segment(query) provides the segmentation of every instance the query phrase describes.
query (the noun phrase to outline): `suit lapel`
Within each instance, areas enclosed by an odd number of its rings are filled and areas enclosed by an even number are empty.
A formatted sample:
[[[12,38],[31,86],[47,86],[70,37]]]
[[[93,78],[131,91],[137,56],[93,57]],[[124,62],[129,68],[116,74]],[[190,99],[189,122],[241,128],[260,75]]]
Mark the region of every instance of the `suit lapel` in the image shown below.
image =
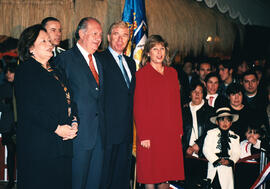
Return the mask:
[[[123,88],[129,89],[128,88],[127,86],[121,70],[120,69],[112,54],[110,53],[109,49],[106,49],[106,53],[108,56],[108,60],[109,58],[107,65],[112,68],[110,69],[116,72],[116,74],[115,75],[122,84],[122,85],[126,87]]]
[[[79,50],[77,46],[74,46],[74,53],[76,58],[73,59],[76,60],[76,66],[78,67],[79,73],[77,74],[86,74],[88,79],[88,81],[91,87],[90,88],[92,92],[96,94],[98,86],[93,75],[92,74],[92,73],[88,65],[88,64],[83,56]]]
[[[136,65],[133,64],[135,64],[134,62],[129,60],[130,58],[126,56],[124,56],[127,63],[132,77],[130,82],[130,86],[129,88],[130,90],[134,88],[135,84],[135,79]]]
[[[92,74],[92,73],[88,65],[88,64],[83,56],[77,47],[78,46],[74,46],[77,48],[74,49],[76,54],[77,54],[77,58],[79,58],[77,62],[78,65],[85,74],[89,75],[89,79],[92,85],[98,86],[97,85],[97,84],[93,75]]]
[[[104,87],[103,86],[103,71],[101,63],[99,58],[97,58],[99,57],[95,55],[97,53],[94,53],[94,56],[96,61],[97,67],[98,68],[99,82],[100,88]]]

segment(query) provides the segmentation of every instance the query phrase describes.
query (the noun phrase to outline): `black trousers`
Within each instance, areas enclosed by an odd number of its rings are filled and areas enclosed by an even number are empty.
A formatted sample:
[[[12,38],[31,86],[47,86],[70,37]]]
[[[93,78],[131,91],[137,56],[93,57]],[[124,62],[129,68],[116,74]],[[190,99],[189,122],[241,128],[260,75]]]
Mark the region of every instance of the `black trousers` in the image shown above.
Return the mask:
[[[119,144],[107,145],[105,151],[104,158],[104,162],[102,176],[103,179],[102,184],[102,189],[128,189],[130,185],[130,177],[131,165],[132,149],[132,145],[128,143],[121,143],[123,144]]]
[[[186,177],[185,184],[185,189],[195,189],[199,187],[197,186],[203,182],[201,181],[207,177],[207,171],[208,163],[209,162],[200,160],[193,158],[186,158],[184,159],[185,177]]]
[[[59,157],[54,159],[35,160],[25,159],[18,159],[18,177],[17,188],[20,189],[72,189],[72,179],[71,174],[72,162],[71,157]]]

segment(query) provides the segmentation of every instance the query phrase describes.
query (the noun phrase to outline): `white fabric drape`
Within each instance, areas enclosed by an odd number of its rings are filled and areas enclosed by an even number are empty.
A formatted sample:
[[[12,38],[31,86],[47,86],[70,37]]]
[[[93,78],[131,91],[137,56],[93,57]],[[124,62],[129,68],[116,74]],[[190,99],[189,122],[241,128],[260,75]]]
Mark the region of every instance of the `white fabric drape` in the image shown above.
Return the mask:
[[[227,13],[228,11],[229,16],[234,19],[239,19],[240,22],[245,25],[248,24],[253,25],[257,25],[270,27],[270,15],[269,11],[270,7],[270,3],[266,1],[260,0],[197,0],[195,1],[200,2],[204,1],[206,5],[210,8],[212,8],[216,6],[218,10],[222,13]]]

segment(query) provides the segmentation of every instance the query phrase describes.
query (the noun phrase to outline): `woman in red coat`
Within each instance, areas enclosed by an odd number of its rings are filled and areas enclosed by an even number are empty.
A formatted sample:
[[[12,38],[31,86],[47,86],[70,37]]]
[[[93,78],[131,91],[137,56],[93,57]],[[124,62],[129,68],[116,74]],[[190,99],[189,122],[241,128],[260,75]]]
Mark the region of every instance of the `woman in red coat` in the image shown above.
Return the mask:
[[[169,67],[168,44],[160,35],[151,35],[148,39],[145,45],[142,57],[141,68],[136,74],[136,84],[134,100],[134,114],[137,132],[137,182],[146,184],[146,188],[150,189],[154,188],[154,184],[159,184],[159,188],[169,188],[168,181],[184,180],[184,172],[183,157],[181,139],[183,133],[182,124],[182,115],[180,103],[180,89],[177,73],[173,68]]]

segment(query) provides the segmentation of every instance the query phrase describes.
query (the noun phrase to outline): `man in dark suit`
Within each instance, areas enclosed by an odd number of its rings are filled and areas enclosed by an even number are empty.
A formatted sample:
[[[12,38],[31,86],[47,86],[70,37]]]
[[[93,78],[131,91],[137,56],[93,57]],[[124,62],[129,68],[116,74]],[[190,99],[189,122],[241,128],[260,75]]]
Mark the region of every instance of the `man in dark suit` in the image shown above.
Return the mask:
[[[265,128],[268,136],[270,135],[270,131],[267,113],[266,108],[268,103],[267,94],[262,91],[263,90],[258,90],[259,82],[258,76],[254,70],[246,71],[243,75],[243,79],[242,84],[246,93],[243,96],[243,104],[248,107],[253,117],[250,124],[260,127],[261,127],[263,124]]]
[[[75,35],[78,40],[75,46],[57,56],[55,61],[56,65],[63,69],[65,71],[70,87],[74,102],[77,106],[79,123],[78,130],[78,134],[73,143],[73,149],[74,153],[72,161],[72,189],[99,189],[100,187],[101,174],[103,162],[104,152],[103,148],[105,140],[103,118],[104,120],[103,103],[103,75],[100,61],[96,56],[95,52],[98,48],[102,40],[102,30],[100,22],[96,19],[91,17],[86,17],[81,20],[77,28]]]
[[[62,37],[62,29],[60,21],[57,18],[53,17],[47,17],[42,20],[41,24],[46,30],[51,40],[52,45],[54,46],[53,51],[53,57],[55,57],[62,52],[65,51],[63,48],[59,47]]]
[[[106,142],[103,171],[103,189],[129,189],[129,180],[131,161],[131,153],[133,129],[133,99],[135,84],[135,77],[136,65],[133,59],[122,54],[129,40],[129,29],[125,22],[120,21],[111,25],[108,35],[109,47],[103,52],[99,54],[104,70],[105,104],[105,112]]]
[[[212,72],[208,74],[207,74],[205,78],[206,87],[207,91],[207,94],[205,98],[207,101],[208,105],[214,108],[215,108],[215,110],[221,107],[227,107],[229,104],[229,100],[224,95],[220,94],[217,93],[219,87],[220,81],[220,79],[216,72]]]

